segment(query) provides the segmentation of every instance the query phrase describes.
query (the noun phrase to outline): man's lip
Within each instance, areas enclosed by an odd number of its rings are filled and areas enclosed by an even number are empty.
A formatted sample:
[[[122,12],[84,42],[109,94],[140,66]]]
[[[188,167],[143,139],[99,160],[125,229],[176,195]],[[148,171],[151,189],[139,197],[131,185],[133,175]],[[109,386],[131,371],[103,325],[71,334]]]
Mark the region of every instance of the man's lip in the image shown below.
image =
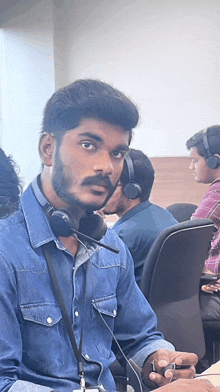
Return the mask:
[[[108,189],[108,187],[106,185],[102,184],[91,184],[90,187],[100,190],[105,191],[105,193]]]

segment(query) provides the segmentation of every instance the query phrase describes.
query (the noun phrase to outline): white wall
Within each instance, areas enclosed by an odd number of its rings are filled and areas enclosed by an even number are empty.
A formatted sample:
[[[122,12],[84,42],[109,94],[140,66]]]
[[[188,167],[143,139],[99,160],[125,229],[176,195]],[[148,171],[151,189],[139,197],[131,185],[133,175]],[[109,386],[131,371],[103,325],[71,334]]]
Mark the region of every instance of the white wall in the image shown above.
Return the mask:
[[[219,0],[64,0],[17,0],[18,4],[0,15],[2,60],[0,66],[3,77],[0,116],[2,108],[2,145],[6,152],[12,154],[21,167],[21,174],[28,183],[39,170],[37,143],[44,104],[54,90],[78,78],[85,77],[99,78],[114,85],[129,95],[140,106],[141,122],[135,134],[132,146],[141,149],[150,156],[186,156],[185,141],[196,132],[206,127],[220,122],[220,11]]]
[[[1,116],[2,120],[1,129],[1,145],[7,154],[11,154],[20,167],[20,174],[25,185],[26,185],[39,173],[40,163],[37,147],[38,143],[42,117],[42,113],[45,102],[55,90],[54,67],[53,42],[53,26],[52,3],[49,1],[28,1],[22,0],[14,7],[0,16],[1,28],[1,58],[0,71],[2,76],[1,81]]]
[[[191,135],[207,126],[220,123],[220,9],[219,0],[112,0],[75,1],[67,0],[62,3],[62,13],[60,12],[57,19],[58,30],[55,29],[55,44],[62,48],[62,55],[59,59],[59,69],[65,69],[65,75],[58,80],[58,86],[68,83],[80,77],[94,77],[110,83],[127,93],[137,102],[141,113],[141,123],[139,128],[135,133],[133,147],[142,149],[151,156],[179,156],[186,155],[185,142]]]

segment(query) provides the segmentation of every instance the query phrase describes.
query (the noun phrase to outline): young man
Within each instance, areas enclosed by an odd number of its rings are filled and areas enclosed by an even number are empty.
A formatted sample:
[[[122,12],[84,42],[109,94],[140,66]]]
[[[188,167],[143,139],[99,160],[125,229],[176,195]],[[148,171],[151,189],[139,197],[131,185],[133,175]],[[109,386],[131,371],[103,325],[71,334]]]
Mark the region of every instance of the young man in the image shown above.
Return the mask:
[[[171,213],[159,206],[151,203],[149,200],[154,180],[154,170],[150,160],[144,153],[138,150],[130,149],[129,154],[131,162],[126,154],[125,162],[118,186],[112,196],[102,210],[106,215],[113,214],[117,214],[120,219],[114,224],[113,228],[126,245],[130,251],[134,261],[136,283],[140,283],[144,262],[149,251],[154,241],[160,232],[166,228],[178,223]],[[131,187],[136,187],[137,191],[134,198],[126,191]],[[133,179],[131,178],[131,174],[134,174]]]
[[[0,262],[1,266],[0,283],[0,391],[21,392],[71,392],[75,390],[87,391],[90,385],[96,390],[98,385],[104,387],[107,392],[114,391],[115,385],[109,367],[115,358],[112,347],[113,336],[118,341],[125,356],[142,368],[142,376],[149,387],[166,385],[172,379],[194,377],[197,358],[195,354],[175,352],[172,345],[164,340],[162,335],[156,329],[156,317],[135,283],[132,260],[126,248],[114,231],[107,232],[100,245],[74,232],[85,228],[90,238],[97,229],[92,211],[101,209],[117,185],[131,138],[131,132],[138,122],[138,112],[133,103],[122,93],[108,85],[99,81],[85,79],[74,82],[53,94],[45,109],[39,148],[44,170],[22,195],[20,210],[7,220],[0,223]],[[187,367],[183,369],[169,370],[163,375],[163,368],[172,363]],[[119,255],[104,248],[105,244],[118,247]],[[126,365],[124,357],[115,345],[114,351],[119,359]],[[58,280],[59,291],[56,283],[52,283],[51,277]],[[76,348],[74,344],[74,335],[76,340]]]
[[[190,152],[191,163],[190,168],[193,172],[196,182],[211,184],[202,201],[193,215],[193,219],[208,218],[214,222],[215,230],[208,256],[205,262],[204,272],[214,274],[220,273],[220,154],[220,125],[213,125],[197,133],[186,142],[186,145]],[[220,290],[220,283],[216,282],[213,286],[213,284],[202,285],[202,290],[207,293],[213,293]]]
[[[7,157],[4,151],[0,147],[0,219],[5,218],[9,216],[13,213],[18,210],[19,206],[20,195],[22,190],[21,184],[16,171],[16,166],[14,162],[11,157]]]

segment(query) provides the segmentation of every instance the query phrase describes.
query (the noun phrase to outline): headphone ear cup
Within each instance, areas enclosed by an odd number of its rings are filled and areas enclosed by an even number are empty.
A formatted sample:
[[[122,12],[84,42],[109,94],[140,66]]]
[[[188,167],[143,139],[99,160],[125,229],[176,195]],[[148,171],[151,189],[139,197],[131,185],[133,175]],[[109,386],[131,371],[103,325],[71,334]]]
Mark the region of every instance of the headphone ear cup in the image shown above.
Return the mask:
[[[105,234],[107,230],[107,226],[101,215],[94,213],[81,218],[79,226],[78,231],[94,239],[99,241]],[[52,229],[54,233],[57,237],[68,237],[72,235],[74,229],[76,229],[73,219],[70,216],[65,210],[57,210],[52,213],[50,220],[50,224]]]
[[[79,226],[79,231],[84,234],[98,241],[102,239],[102,238],[105,234],[107,230],[107,226],[105,222],[101,216],[97,213],[94,213],[87,216],[81,218]]]
[[[136,183],[129,182],[124,188],[124,194],[125,194],[127,198],[132,199],[132,200],[138,198],[141,194],[141,187]]]
[[[52,214],[50,218],[50,225],[54,233],[57,237],[68,237],[72,235],[72,229],[74,228],[74,224],[71,219],[67,212],[62,210],[55,210]]]
[[[216,155],[212,155],[210,156],[206,159],[206,163],[208,167],[212,169],[216,169],[220,164],[220,158]]]

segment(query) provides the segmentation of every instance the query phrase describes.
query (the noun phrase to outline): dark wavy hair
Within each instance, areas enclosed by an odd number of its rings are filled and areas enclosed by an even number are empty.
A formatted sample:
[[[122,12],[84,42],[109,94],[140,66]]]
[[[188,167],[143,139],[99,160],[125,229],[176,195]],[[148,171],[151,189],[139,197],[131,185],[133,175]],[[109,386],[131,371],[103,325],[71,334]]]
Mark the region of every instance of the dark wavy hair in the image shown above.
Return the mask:
[[[17,173],[18,171],[18,167],[10,156],[7,157],[3,150],[0,147],[0,218],[5,218],[15,212],[19,207],[20,197],[22,190],[22,186],[19,178]]]
[[[45,106],[42,127],[42,133],[47,132],[53,134],[56,140],[61,140],[66,131],[73,129],[79,126],[80,122],[84,119],[89,118],[104,121],[111,124],[121,126],[125,131],[129,132],[129,142],[131,141],[132,135],[132,129],[137,125],[139,118],[139,114],[137,108],[131,100],[118,90],[109,85],[99,80],[89,79],[83,79],[76,81],[69,85],[60,89],[54,93]]]
[[[141,188],[141,192],[140,201],[143,202],[149,199],[152,188],[154,182],[154,178],[155,172],[152,164],[149,158],[140,150],[130,149],[129,154],[132,160],[134,170],[135,180]],[[124,164],[120,179],[121,185],[122,183],[123,189],[129,182],[129,177],[128,168],[125,160]]]
[[[207,136],[209,147],[211,154],[220,154],[220,125],[214,125],[207,128]],[[193,147],[197,148],[198,154],[203,157],[206,158],[208,157],[208,153],[204,146],[203,135],[204,130],[201,130],[195,134],[189,139],[187,140],[186,145],[187,149],[189,150]]]

